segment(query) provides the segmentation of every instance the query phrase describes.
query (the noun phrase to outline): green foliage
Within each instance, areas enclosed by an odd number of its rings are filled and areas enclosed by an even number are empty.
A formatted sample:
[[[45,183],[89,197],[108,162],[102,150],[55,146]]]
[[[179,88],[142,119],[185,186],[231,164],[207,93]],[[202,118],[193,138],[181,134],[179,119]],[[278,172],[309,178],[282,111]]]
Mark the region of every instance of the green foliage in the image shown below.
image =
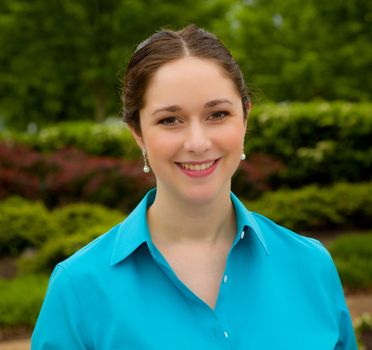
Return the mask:
[[[160,27],[167,26],[178,28],[189,23],[194,23],[211,30],[221,37],[237,58],[246,74],[248,83],[260,91],[270,100],[307,100],[316,98],[361,101],[371,100],[372,85],[370,32],[371,12],[367,1],[357,0],[335,1],[324,3],[314,0],[304,2],[299,0],[277,1],[256,0],[250,1],[213,0],[196,2],[192,0],[169,1],[137,0],[76,2],[72,0],[54,1],[35,0],[30,2],[22,0],[3,0],[0,4],[0,65],[2,69],[0,76],[0,114],[8,125],[23,128],[29,123],[47,124],[59,121],[94,118],[100,120],[121,110],[119,92],[125,63],[137,44]]]
[[[343,286],[351,290],[366,289],[372,288],[372,233],[342,235],[334,240],[329,247],[329,250],[337,267]]]
[[[119,211],[110,209],[98,204],[74,203],[57,209],[52,212],[52,220],[60,227],[63,232],[63,235],[70,235],[75,234],[81,230],[85,230],[98,225],[102,228],[106,229],[123,220],[123,214]],[[103,233],[104,229],[100,232]]]
[[[0,255],[10,255],[14,256],[19,255],[27,248],[39,248],[47,242],[59,242],[63,241],[65,236],[79,233],[89,231],[91,227],[96,228],[93,232],[97,232],[97,227],[101,228],[101,234],[114,225],[123,220],[124,216],[121,212],[114,210],[110,210],[98,204],[89,204],[79,203],[68,205],[50,212],[39,202],[33,202],[22,199],[18,197],[11,197],[0,202]],[[88,233],[87,237],[92,237]]]
[[[24,128],[29,122],[48,123],[65,120],[88,119],[92,116],[98,121],[109,115],[118,113],[121,109],[119,94],[121,76],[129,56],[139,42],[164,25],[182,26],[188,23],[195,22],[205,26],[212,20],[222,18],[225,12],[220,0],[216,1],[198,2],[187,0],[174,1],[136,0],[109,0],[75,1],[71,0],[55,1],[34,0],[30,2],[22,0],[2,0],[0,6],[0,64],[2,71],[0,78],[0,115],[4,117],[9,125]]]
[[[103,234],[110,227],[104,224],[87,227],[82,227],[77,231],[69,236],[61,236],[55,239],[49,241],[37,252],[36,256],[30,257],[23,257],[18,260],[18,268],[20,272],[24,274],[45,272],[46,273],[50,273],[57,264],[67,258],[97,237]]]
[[[5,254],[14,255],[18,254],[27,247],[39,247],[49,238],[55,237],[58,232],[58,227],[55,223],[42,203],[36,202],[30,202],[17,197],[12,197],[0,202],[0,256]]]
[[[123,220],[125,216],[121,212],[109,209],[97,204],[75,203],[56,209],[49,214],[49,219],[53,221],[58,228],[59,235],[54,236],[44,242],[43,246],[38,249],[36,255],[30,255],[21,257],[18,262],[18,269],[20,273],[39,272],[51,272],[57,263],[65,259],[71,255],[76,251]]]
[[[372,198],[370,194],[372,190],[372,183],[362,183],[356,184],[340,183],[326,188],[322,188],[313,184],[297,190],[288,190],[284,189],[269,193],[265,193],[260,199],[246,203],[248,208],[266,216],[281,225],[294,230],[314,230],[332,229],[342,227],[355,227],[368,228],[372,227]]]
[[[273,1],[261,0],[242,0],[233,2],[226,15],[228,22],[218,21],[215,25],[216,31],[220,33],[235,54],[254,90],[259,89],[264,97],[274,101],[296,100],[305,101],[316,98],[321,98],[329,100],[342,99],[354,101],[367,101],[371,99],[372,86],[370,57],[372,56],[372,48],[370,44],[371,9],[367,1],[361,0],[329,1],[325,3],[314,0],[303,1],[299,0]]]
[[[102,156],[122,157],[126,159],[138,159],[140,156],[140,151],[129,131],[124,125],[124,123],[118,120],[112,120],[104,123],[96,123],[87,121],[65,122],[43,128],[38,133],[23,133],[15,131],[5,131],[0,135],[0,139],[9,144],[19,143],[27,145],[38,151],[46,152],[50,152],[69,147],[73,147],[78,148],[90,154]]]
[[[47,276],[26,276],[10,280],[6,280],[0,279],[0,326],[28,326],[33,327],[36,321],[44,296],[47,286],[48,278]]]
[[[355,182],[369,180],[372,169],[372,146],[369,138],[372,133],[372,103],[318,102],[307,103],[267,104],[254,107],[248,121],[248,133],[245,146],[248,155],[259,154],[269,155],[286,166],[271,177],[268,188],[286,186],[294,188],[312,183],[327,184],[343,180]],[[0,137],[9,144],[20,143],[30,145],[35,151],[50,152],[66,147],[76,147],[88,153],[101,156],[121,157],[125,159],[141,159],[140,151],[127,129],[118,120],[105,123],[79,122],[62,123],[45,128],[34,134],[5,131]]]
[[[369,339],[371,338],[372,330],[372,314],[368,312],[364,313],[360,316],[360,317],[356,319],[354,329],[355,327],[355,332],[358,342],[358,349],[361,350],[368,350],[365,344],[364,343],[364,337],[368,337]]]
[[[282,161],[288,168],[280,173],[273,181],[274,186],[287,185],[293,187],[300,187],[305,184],[314,183],[327,184],[342,180],[346,180],[355,182],[369,180],[372,169],[372,145],[369,138],[372,133],[372,103],[361,103],[357,104],[341,102],[327,103],[312,103],[266,104],[253,109],[249,122],[245,148],[248,152],[268,154]]]

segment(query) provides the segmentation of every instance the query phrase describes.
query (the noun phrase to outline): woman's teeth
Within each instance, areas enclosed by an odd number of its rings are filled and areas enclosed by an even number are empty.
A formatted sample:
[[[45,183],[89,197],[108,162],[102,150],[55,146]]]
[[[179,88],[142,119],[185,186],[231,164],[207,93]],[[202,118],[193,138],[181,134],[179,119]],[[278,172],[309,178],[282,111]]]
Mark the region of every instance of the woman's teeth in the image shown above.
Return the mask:
[[[214,161],[210,161],[210,162],[199,164],[181,163],[179,163],[181,167],[182,167],[187,170],[192,171],[200,171],[208,169],[216,162]]]

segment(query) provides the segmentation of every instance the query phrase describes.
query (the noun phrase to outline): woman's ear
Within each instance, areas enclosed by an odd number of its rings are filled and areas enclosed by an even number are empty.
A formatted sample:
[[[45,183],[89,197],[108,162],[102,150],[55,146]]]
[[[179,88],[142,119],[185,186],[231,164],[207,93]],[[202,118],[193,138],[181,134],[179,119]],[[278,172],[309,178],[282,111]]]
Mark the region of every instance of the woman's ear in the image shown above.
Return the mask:
[[[252,109],[252,105],[253,106],[251,101],[249,99],[246,103],[247,115],[247,120],[249,116]]]
[[[245,129],[247,129],[248,119],[252,108],[252,104],[250,100],[249,99],[246,103],[246,118],[244,119]]]
[[[131,126],[128,125],[128,129],[129,129],[131,134],[135,140],[137,144],[140,148],[142,150],[144,149],[144,145],[142,137],[140,134],[140,131],[136,130]]]

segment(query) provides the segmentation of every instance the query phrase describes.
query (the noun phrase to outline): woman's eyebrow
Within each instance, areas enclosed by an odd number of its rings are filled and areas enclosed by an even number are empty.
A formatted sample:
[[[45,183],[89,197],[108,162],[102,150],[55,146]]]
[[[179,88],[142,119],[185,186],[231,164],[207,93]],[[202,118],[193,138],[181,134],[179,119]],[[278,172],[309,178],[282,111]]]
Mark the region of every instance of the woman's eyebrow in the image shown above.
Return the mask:
[[[182,108],[178,105],[169,105],[171,106],[162,107],[155,110],[152,114],[152,115],[156,115],[154,114],[165,111],[168,112],[177,112],[182,110]],[[214,99],[216,100],[207,101],[209,102],[205,103],[204,108],[210,108],[223,103],[227,103],[232,105],[232,103],[230,100],[226,99]]]
[[[155,110],[152,114],[153,115],[159,112],[165,111],[170,112],[177,112],[183,109],[180,106],[176,105],[170,105],[172,106],[168,106],[160,108]]]
[[[233,104],[230,100],[226,99],[214,99],[216,100],[212,100],[208,102],[203,106],[206,108],[210,108],[215,106],[219,104],[226,103],[233,105],[231,104]]]

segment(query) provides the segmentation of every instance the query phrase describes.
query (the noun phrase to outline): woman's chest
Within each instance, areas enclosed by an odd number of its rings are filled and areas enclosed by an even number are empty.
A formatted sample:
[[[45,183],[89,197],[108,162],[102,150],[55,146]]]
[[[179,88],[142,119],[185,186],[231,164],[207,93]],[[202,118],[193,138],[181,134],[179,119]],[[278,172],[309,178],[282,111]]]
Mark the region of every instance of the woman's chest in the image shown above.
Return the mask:
[[[175,249],[168,251],[164,251],[163,254],[174,273],[181,282],[193,293],[213,309],[214,309],[220,289],[221,283],[223,283],[228,249],[220,248],[219,249],[209,250],[204,250]]]
[[[293,279],[293,283],[283,283],[283,279],[278,275],[269,277],[260,270],[253,271],[239,259],[229,259],[227,265],[213,270],[213,261],[203,260],[200,256],[198,261],[185,256],[179,260],[167,259],[173,267],[155,263],[152,259],[146,259],[134,264],[131,269],[117,270],[115,276],[106,276],[108,280],[115,280],[115,283],[91,285],[91,295],[86,295],[82,301],[83,313],[89,321],[88,332],[92,339],[93,349],[214,349],[247,349],[252,348],[286,350],[335,349],[340,336],[338,314],[339,310],[324,297],[322,289],[310,280],[304,286]],[[205,299],[218,297],[215,309],[209,307],[199,296],[214,284],[214,294],[204,294]],[[229,277],[225,282],[224,273]],[[214,274],[214,279],[207,275]]]
[[[143,291],[137,294],[125,295],[123,299],[112,303],[101,300],[106,309],[106,315],[91,315],[90,333],[94,340],[94,349],[142,349],[146,350],[165,349],[204,349],[216,350],[241,349],[314,350],[330,350],[335,349],[340,335],[337,323],[321,303],[303,306],[296,301],[291,302],[290,298],[272,300],[265,305],[265,300],[253,300],[249,298],[249,292],[243,291],[239,297],[223,286],[222,297],[218,302],[216,310],[212,310],[195,298],[181,292],[176,288],[171,291],[161,290],[152,284],[143,284]]]

